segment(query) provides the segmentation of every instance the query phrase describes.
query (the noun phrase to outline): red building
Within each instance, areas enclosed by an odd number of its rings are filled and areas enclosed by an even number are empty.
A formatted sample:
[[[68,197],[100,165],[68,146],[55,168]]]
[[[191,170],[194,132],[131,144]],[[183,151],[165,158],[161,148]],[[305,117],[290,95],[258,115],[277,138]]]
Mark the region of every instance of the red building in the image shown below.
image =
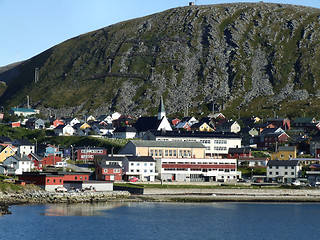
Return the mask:
[[[124,158],[122,157],[104,157],[100,162],[96,164],[96,168],[95,172],[97,181],[98,180],[109,181],[121,181],[122,179],[122,162]]]
[[[92,147],[78,147],[80,148],[76,148],[75,152],[78,161],[93,161],[95,156],[102,156],[107,155],[107,150],[106,148]]]
[[[47,191],[53,191],[56,189],[55,188],[63,186],[65,181],[71,181],[75,182],[80,181],[88,181],[90,173],[68,172],[24,172],[23,174],[19,176],[19,181],[23,181],[27,183],[31,183],[36,185]]]
[[[43,167],[48,166],[52,166],[56,164],[57,162],[61,162],[62,160],[61,156],[51,156],[53,155],[45,157],[42,160],[42,165]]]
[[[287,118],[273,118],[275,119],[270,119],[266,122],[269,123],[270,125],[270,123],[276,126],[276,127],[280,127],[284,130],[290,130],[290,120]]]
[[[251,157],[251,149],[249,148],[229,148],[228,153],[228,158],[232,158],[237,159],[245,157]]]

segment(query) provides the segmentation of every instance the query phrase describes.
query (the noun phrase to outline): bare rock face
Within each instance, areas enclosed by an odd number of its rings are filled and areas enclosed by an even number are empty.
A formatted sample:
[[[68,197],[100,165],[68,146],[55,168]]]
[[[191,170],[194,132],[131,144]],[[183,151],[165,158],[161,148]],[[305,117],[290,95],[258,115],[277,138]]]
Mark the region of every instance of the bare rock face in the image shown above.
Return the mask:
[[[212,104],[229,111],[254,108],[255,105],[270,106],[275,104],[292,106],[297,102],[319,96],[320,88],[317,84],[320,48],[320,10],[301,6],[260,3],[236,3],[202,6],[191,6],[173,9],[138,19],[119,23],[66,41],[29,60],[22,63],[17,67],[19,74],[10,74],[0,73],[0,80],[9,84],[0,101],[10,105],[19,105],[28,94],[35,107],[51,107],[60,111],[74,113],[91,113],[100,114],[113,110],[134,115],[141,115],[155,113],[161,95],[165,98],[168,113],[181,112],[187,105],[193,112],[202,113],[210,111]],[[37,83],[33,82],[34,68],[39,68],[40,75]]]

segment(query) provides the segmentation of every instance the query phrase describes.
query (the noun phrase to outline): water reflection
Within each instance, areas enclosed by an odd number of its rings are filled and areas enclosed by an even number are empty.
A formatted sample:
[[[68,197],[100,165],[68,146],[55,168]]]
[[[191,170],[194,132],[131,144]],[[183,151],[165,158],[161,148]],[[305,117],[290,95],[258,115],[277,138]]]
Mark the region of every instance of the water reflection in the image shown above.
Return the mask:
[[[77,204],[65,204],[47,205],[47,206],[43,214],[43,215],[48,216],[97,216],[106,215],[107,211],[105,210],[109,210],[123,206],[125,204],[119,203],[96,203],[92,204],[88,203],[81,203]]]

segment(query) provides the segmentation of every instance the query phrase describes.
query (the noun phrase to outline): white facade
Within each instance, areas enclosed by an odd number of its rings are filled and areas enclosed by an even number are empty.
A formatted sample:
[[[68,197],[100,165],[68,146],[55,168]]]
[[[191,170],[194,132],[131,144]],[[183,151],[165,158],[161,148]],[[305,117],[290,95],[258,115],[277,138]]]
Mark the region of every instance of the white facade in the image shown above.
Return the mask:
[[[21,156],[22,155],[29,155],[31,153],[35,153],[35,146],[33,145],[22,145],[18,147],[17,154]]]
[[[280,161],[276,160],[271,160],[268,162],[267,169],[267,179],[270,180],[279,180],[283,182],[291,182],[293,178],[294,179],[299,178],[300,174],[302,168],[298,161],[292,160],[284,160]],[[278,162],[275,165],[274,162]]]
[[[112,138],[127,139],[132,139],[136,137],[136,132],[113,132]]]
[[[157,130],[159,131],[161,130],[172,131],[172,128],[167,118],[165,117],[167,116],[164,116],[161,121],[161,122],[158,127]]]
[[[62,130],[61,134],[58,135],[69,136],[74,135],[75,131],[75,129],[70,125],[68,124],[62,128]]]
[[[155,176],[159,175],[155,172],[155,161],[150,157],[132,157],[135,160],[130,160],[131,157],[127,157],[126,157],[123,162],[124,173],[129,179],[131,175],[133,177],[138,177],[140,181],[155,181]],[[144,160],[139,161],[138,158],[144,159],[148,158],[153,160],[148,161]]]
[[[166,180],[182,182],[188,182],[211,181],[236,181],[237,178],[241,178],[241,172],[238,172],[237,169],[236,159],[222,159],[204,158],[200,159],[190,158],[164,158],[157,160],[156,169],[159,174],[160,180]]]
[[[206,156],[213,157],[221,155],[227,155],[229,150],[229,148],[240,148],[241,146],[241,138],[222,138],[215,138],[213,134],[212,136],[206,135],[202,135],[204,136],[194,136],[196,137],[190,136],[173,136],[157,136],[156,135],[155,140],[160,141],[185,141],[189,142],[196,141],[201,142],[205,147],[205,152]],[[149,140],[153,140],[155,139],[151,139]]]
[[[11,156],[7,158],[7,159],[3,161],[3,165],[13,170],[8,170],[8,174],[14,174],[16,175],[21,174],[24,172],[31,172],[32,162],[27,156],[23,156],[21,159],[20,157],[15,155],[16,156]]]

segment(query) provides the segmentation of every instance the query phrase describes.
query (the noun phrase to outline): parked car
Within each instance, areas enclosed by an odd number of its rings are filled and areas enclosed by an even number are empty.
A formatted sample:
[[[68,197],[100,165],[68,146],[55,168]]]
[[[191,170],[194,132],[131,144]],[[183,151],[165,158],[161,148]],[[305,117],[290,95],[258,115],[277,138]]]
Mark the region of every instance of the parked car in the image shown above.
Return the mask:
[[[54,189],[56,190],[54,191],[59,192],[68,192],[68,191],[65,187],[61,186]]]
[[[57,162],[54,166],[54,167],[59,168],[67,167],[67,162]]]
[[[302,183],[298,180],[294,180],[291,184],[294,186],[300,186],[301,184]]]
[[[131,179],[130,177],[128,181],[131,182],[136,182],[140,180],[136,177],[131,177]]]

